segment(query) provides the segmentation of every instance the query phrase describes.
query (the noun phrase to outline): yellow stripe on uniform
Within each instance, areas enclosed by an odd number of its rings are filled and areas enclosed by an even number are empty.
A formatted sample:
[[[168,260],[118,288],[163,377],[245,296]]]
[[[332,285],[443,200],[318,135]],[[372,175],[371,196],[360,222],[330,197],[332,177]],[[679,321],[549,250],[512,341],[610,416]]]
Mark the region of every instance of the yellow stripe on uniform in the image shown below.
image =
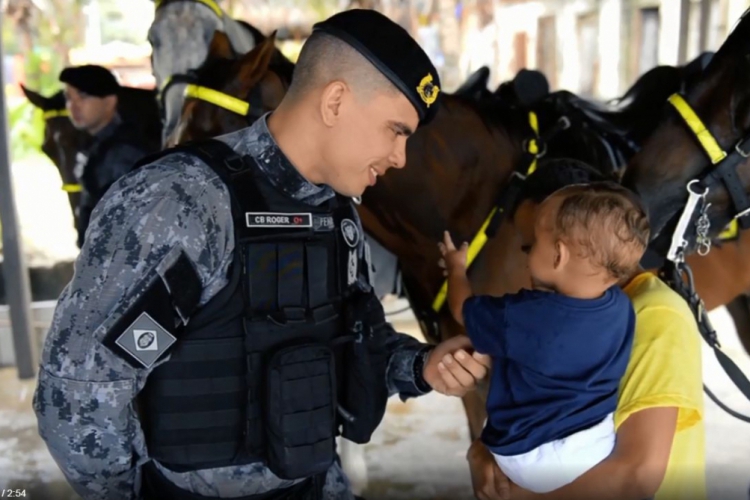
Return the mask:
[[[82,186],[79,184],[63,184],[62,189],[64,191],[68,193],[77,193],[82,191]]]

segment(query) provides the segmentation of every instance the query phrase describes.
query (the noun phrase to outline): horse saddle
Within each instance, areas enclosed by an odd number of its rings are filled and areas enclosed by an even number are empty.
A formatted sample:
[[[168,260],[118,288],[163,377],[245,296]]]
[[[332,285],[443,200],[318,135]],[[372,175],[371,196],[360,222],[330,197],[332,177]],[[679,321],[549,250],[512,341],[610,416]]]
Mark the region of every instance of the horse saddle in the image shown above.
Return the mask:
[[[514,78],[512,82],[518,102],[523,106],[531,106],[541,100],[549,94],[550,90],[549,83],[545,75],[539,71],[535,70],[521,69]]]
[[[553,98],[565,106],[576,110],[590,127],[601,133],[610,134],[617,136],[627,136],[631,131],[626,125],[619,123],[617,110],[604,104],[587,100],[569,92],[564,91],[560,91],[552,94]]]
[[[470,75],[466,81],[455,91],[454,95],[469,99],[475,100],[481,97],[482,93],[487,92],[487,87],[490,71],[487,66],[483,66]]]

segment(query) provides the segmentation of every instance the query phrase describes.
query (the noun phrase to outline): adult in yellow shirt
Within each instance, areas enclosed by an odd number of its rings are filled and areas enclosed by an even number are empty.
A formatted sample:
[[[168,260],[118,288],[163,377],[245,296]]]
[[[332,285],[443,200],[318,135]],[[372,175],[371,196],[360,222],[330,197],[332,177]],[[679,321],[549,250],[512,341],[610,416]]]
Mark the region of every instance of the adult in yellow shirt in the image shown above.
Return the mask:
[[[623,289],[632,301],[636,315],[636,328],[631,356],[626,373],[621,382],[615,419],[617,441],[613,454],[573,482],[557,490],[544,494],[534,494],[511,484],[509,490],[500,470],[489,452],[479,440],[475,441],[467,454],[475,493],[480,500],[500,499],[641,500],[704,500],[706,496],[705,471],[705,440],[700,339],[697,325],[687,303],[652,273],[641,271],[623,283]],[[572,160],[551,160],[540,165],[537,171],[527,179],[524,200],[515,212],[512,222],[521,234],[524,246],[530,244],[533,237],[533,222],[536,208],[541,201],[558,189],[571,184],[602,180],[598,173],[586,165]]]

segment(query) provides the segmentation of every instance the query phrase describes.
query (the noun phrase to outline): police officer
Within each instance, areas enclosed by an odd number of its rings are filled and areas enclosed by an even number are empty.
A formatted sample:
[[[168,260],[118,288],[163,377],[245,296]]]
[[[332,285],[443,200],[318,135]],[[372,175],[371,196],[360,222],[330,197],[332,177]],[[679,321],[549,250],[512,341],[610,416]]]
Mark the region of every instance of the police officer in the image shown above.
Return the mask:
[[[138,134],[134,125],[124,123],[117,111],[120,86],[112,73],[104,67],[92,65],[65,68],[60,75],[60,81],[65,84],[64,94],[71,122],[79,130],[87,132],[93,139],[78,152],[74,172],[78,181],[82,187],[80,204],[77,210],[79,218],[78,231],[78,247],[82,246],[85,233],[89,223],[92,211],[109,187],[119,178],[130,171],[136,162],[149,153],[145,139]]]
[[[486,375],[488,359],[468,352],[469,342],[463,335],[432,348],[392,329],[370,285],[367,245],[352,201],[389,169],[404,167],[406,138],[420,125],[429,121],[438,103],[439,78],[426,55],[404,30],[377,12],[351,9],[316,25],[300,56],[291,89],[278,109],[239,132],[165,152],[118,181],[97,209],[73,279],[61,297],[45,345],[34,405],[42,438],[69,481],[82,497],[112,500],[136,498],[353,499],[335,452],[335,436],[366,443],[384,415],[387,397],[398,393],[403,400],[435,390],[450,395],[462,396]]]

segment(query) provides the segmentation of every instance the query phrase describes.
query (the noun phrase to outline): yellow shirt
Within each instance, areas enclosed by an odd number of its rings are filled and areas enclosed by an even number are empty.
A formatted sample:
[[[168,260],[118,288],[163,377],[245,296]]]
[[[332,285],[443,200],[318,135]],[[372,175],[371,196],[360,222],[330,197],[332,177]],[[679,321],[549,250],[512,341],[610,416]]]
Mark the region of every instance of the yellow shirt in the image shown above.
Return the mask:
[[[706,496],[705,471],[705,433],[703,417],[702,371],[700,337],[694,317],[686,303],[664,283],[651,273],[643,273],[634,278],[624,290],[632,301],[636,315],[636,327],[632,352],[626,373],[621,382],[618,405],[615,415],[615,424],[618,428],[629,416],[644,409],[658,407],[679,407],[678,422],[665,477],[654,500],[704,500]]]

